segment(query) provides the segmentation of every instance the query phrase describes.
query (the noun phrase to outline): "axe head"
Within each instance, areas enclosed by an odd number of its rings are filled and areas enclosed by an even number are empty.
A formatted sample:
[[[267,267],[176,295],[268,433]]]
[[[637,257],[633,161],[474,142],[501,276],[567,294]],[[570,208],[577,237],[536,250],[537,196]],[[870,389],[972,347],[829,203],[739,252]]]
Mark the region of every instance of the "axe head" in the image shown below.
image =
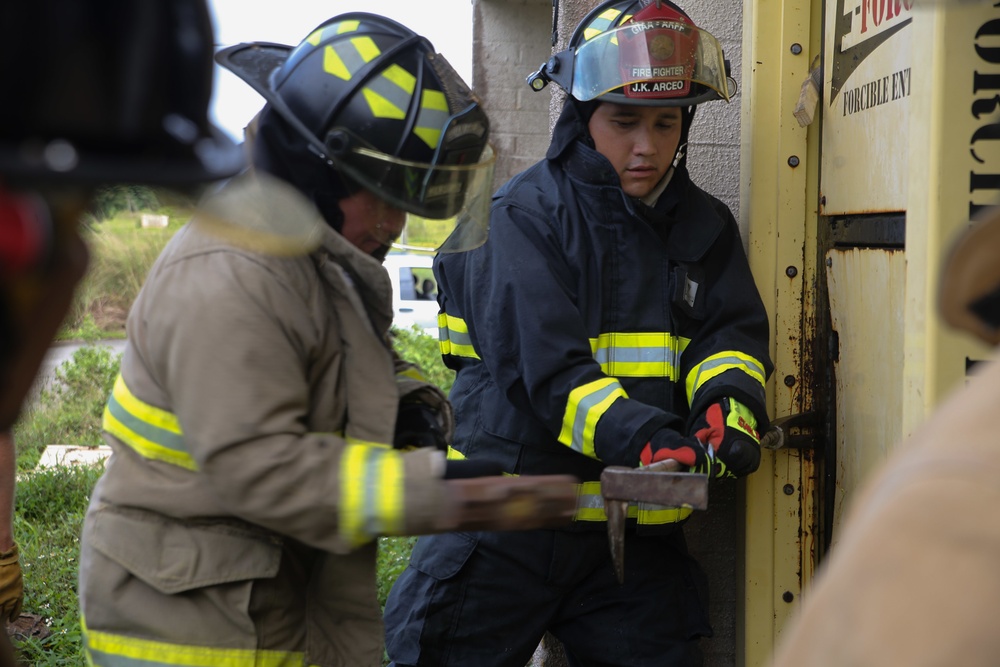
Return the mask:
[[[615,500],[649,503],[673,508],[688,507],[701,510],[708,509],[708,475],[676,471],[676,461],[669,460],[640,468],[630,468],[610,465],[601,472],[601,491],[604,501]]]
[[[630,468],[610,465],[601,472],[601,491],[607,517],[607,528],[613,563],[619,583],[624,580],[624,544],[628,502],[639,502],[674,508],[686,507],[702,510],[708,507],[708,475],[679,471],[678,461],[668,460],[640,468]]]

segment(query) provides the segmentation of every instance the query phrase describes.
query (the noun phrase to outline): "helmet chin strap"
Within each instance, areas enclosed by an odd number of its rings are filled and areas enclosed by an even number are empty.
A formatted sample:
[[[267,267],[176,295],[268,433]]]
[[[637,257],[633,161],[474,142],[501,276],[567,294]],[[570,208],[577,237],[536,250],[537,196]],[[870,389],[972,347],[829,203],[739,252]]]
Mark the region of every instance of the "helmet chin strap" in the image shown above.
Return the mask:
[[[672,161],[672,165],[674,169],[677,169],[680,163],[686,155],[687,142],[682,143],[684,144],[680,144],[675,152],[675,155]]]
[[[686,107],[682,107],[682,121],[683,125],[681,134],[679,144],[672,162],[673,168],[678,169],[681,165],[685,164],[685,160],[688,146],[690,129],[693,123],[693,119],[697,110],[697,106],[694,105]]]

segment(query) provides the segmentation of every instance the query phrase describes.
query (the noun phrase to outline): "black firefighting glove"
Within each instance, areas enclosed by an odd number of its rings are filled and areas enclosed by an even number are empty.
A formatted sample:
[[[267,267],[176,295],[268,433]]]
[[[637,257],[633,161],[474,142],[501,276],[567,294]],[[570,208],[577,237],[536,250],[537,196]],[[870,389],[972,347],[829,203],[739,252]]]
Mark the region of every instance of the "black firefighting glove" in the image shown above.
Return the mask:
[[[715,477],[740,477],[750,474],[758,468],[760,461],[760,437],[757,430],[757,421],[750,410],[734,399],[726,398],[710,406],[694,424],[692,430],[694,437],[703,444],[708,454],[708,459],[712,462],[710,474]]]
[[[411,401],[400,402],[398,410],[393,445],[394,449],[409,450],[425,447],[434,447],[445,452],[448,446],[444,432],[439,422],[437,410],[423,402]]]
[[[0,621],[7,621],[12,622],[18,619],[21,611],[23,600],[23,578],[19,560],[19,553],[18,546],[14,544],[11,549],[0,554]]]
[[[671,459],[678,461],[681,465],[693,472],[705,472],[710,466],[709,454],[705,447],[695,437],[685,437],[675,430],[667,428],[663,428],[654,432],[650,439],[640,453],[640,465],[644,466],[664,460]]]

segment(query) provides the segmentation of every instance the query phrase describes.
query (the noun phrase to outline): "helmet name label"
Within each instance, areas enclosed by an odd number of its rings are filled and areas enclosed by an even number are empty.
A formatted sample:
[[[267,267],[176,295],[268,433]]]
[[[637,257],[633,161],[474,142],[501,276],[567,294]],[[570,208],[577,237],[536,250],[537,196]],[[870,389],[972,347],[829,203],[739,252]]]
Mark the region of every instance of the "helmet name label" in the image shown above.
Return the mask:
[[[630,27],[632,34],[640,34],[647,30],[660,30],[664,29],[671,30],[685,34],[689,32],[690,28],[687,24],[673,21],[646,21],[639,23],[631,24]]]
[[[670,67],[632,67],[632,78],[639,79],[662,78],[685,76],[687,68],[679,65]]]
[[[627,92],[637,95],[642,94],[653,94],[670,92],[684,90],[689,83],[686,81],[679,80],[675,81],[647,82],[640,82],[627,86]]]

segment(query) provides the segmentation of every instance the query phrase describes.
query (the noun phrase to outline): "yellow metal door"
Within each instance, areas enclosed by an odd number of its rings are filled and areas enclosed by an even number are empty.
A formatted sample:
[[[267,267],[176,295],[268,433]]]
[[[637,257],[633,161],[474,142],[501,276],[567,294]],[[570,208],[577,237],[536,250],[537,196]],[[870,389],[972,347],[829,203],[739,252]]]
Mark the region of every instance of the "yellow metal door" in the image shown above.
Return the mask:
[[[969,337],[946,329],[936,312],[940,268],[953,239],[977,210],[1000,201],[1000,7],[976,2],[901,0],[783,0],[747,4],[744,15],[743,160],[745,214],[750,232],[751,265],[771,315],[775,376],[768,388],[774,419],[800,415],[804,447],[767,452],[762,467],[745,485],[747,507],[741,665],[766,665],[798,598],[804,593],[826,546],[836,547],[837,528],[857,489],[903,437],[915,430],[947,392],[959,385],[987,350]],[[816,123],[801,128],[793,115],[802,85],[816,56],[822,54],[823,87]]]

